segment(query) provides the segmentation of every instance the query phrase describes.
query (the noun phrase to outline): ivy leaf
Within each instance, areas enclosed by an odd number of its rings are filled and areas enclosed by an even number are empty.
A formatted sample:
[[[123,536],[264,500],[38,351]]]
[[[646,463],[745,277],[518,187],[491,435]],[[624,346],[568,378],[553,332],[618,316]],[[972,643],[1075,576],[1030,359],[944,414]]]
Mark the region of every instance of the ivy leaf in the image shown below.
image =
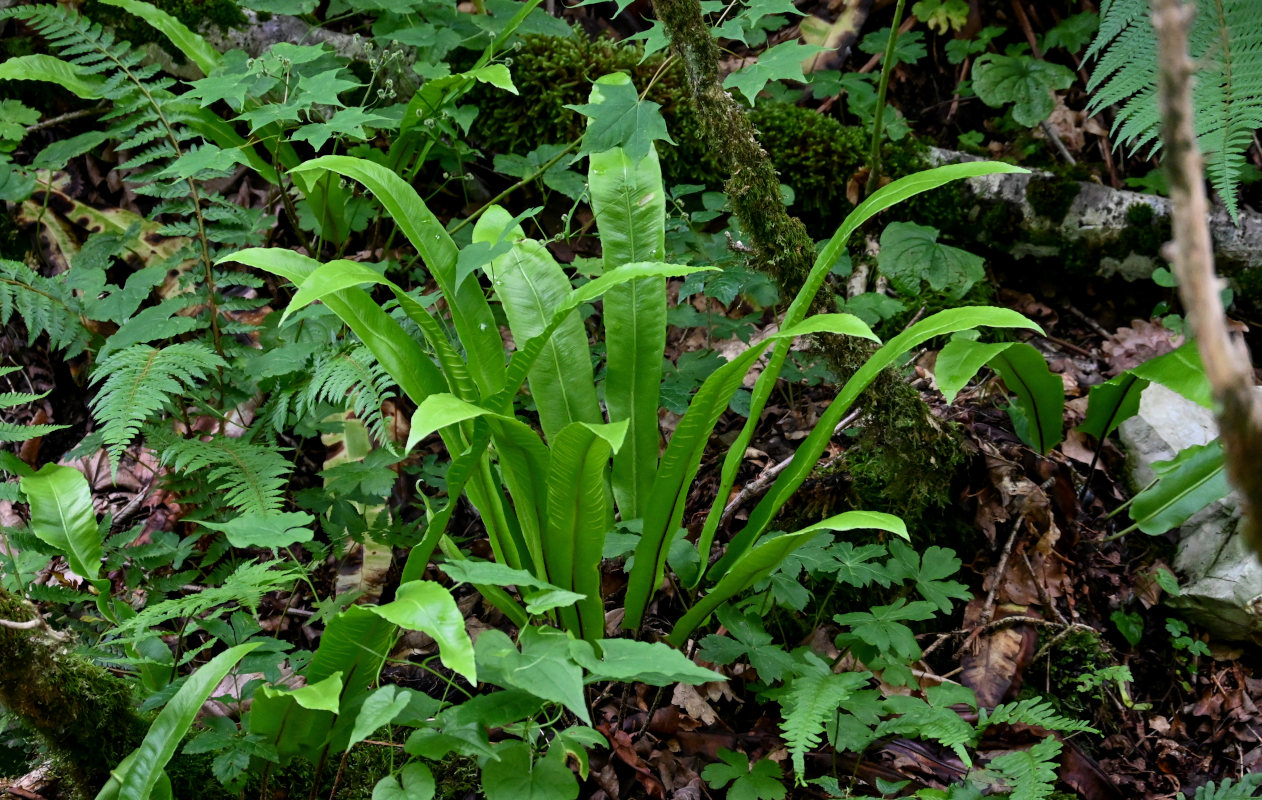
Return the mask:
[[[961,249],[938,243],[939,231],[932,227],[902,222],[891,222],[881,234],[878,267],[901,293],[913,296],[920,294],[922,281],[935,291],[946,293],[950,298],[959,299],[976,283],[985,277],[984,261],[981,257]]]
[[[593,103],[564,106],[591,119],[584,135],[578,157],[622,147],[633,161],[646,157],[654,140],[663,140],[673,144],[660,111],[660,105],[651,101],[641,101],[629,77],[619,72],[600,78],[593,87]]]
[[[720,747],[718,754],[720,761],[706,766],[700,775],[712,789],[719,789],[732,782],[725,795],[728,800],[782,800],[786,795],[786,790],[780,779],[781,773],[779,766],[767,759],[761,759],[751,767],[747,755]]]
[[[477,655],[477,662],[484,679],[506,688],[520,689],[542,699],[562,704],[587,724],[591,723],[583,692],[582,670],[569,653],[569,636],[554,629],[527,627],[521,633],[521,653],[505,633],[497,630],[487,630],[480,635],[474,648]]]
[[[682,653],[661,642],[652,643],[628,639],[608,639],[601,642],[602,660],[596,661],[587,642],[573,641],[570,652],[577,656],[576,660],[589,670],[588,680],[636,681],[656,686],[664,686],[676,683],[696,684],[725,680],[724,676],[697,665]]]
[[[1074,78],[1073,71],[1064,66],[1037,59],[1027,54],[1003,55],[989,53],[980,57],[974,64],[972,75],[974,89],[981,100],[993,108],[1000,108],[1009,103],[1013,104],[1013,118],[1020,124],[1032,128],[1047,119],[1055,108],[1053,90],[1069,88]]]
[[[805,82],[802,65],[805,60],[827,49],[821,46],[804,44],[797,40],[791,40],[780,44],[765,51],[758,57],[758,61],[728,75],[723,84],[725,89],[737,89],[745,96],[751,106],[756,105],[757,96],[769,82],[779,80],[790,80]]]

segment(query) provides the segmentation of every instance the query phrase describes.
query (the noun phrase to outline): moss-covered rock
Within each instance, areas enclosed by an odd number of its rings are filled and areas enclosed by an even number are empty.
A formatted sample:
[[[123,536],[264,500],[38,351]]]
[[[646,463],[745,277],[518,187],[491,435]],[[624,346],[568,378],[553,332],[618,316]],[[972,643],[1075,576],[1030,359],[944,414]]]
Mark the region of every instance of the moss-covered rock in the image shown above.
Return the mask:
[[[0,703],[40,737],[59,772],[72,782],[76,793],[90,798],[105,783],[112,768],[140,743],[148,725],[135,709],[129,685],[125,681],[73,652],[44,628],[16,629],[0,625]],[[32,609],[20,599],[0,587],[0,618],[20,624],[36,618]]]

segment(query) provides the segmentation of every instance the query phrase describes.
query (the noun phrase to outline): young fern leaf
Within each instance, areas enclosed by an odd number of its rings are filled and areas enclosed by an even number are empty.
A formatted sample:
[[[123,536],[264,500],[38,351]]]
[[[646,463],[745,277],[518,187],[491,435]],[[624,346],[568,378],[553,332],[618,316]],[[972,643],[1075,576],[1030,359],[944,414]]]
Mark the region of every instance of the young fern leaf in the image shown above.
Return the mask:
[[[94,416],[103,429],[103,439],[114,468],[143,423],[164,407],[172,397],[190,389],[215,369],[226,366],[225,361],[204,345],[190,342],[175,344],[159,349],[144,345],[136,345],[112,354],[97,365],[92,381],[101,385],[90,405]]]
[[[1198,144],[1205,155],[1209,178],[1234,220],[1238,222],[1237,191],[1254,131],[1262,126],[1262,17],[1257,12],[1256,0],[1196,0],[1197,11],[1189,36],[1190,55],[1197,66],[1194,114]],[[1156,97],[1158,66],[1156,41],[1150,19],[1149,0],[1112,0],[1102,5],[1100,29],[1086,56],[1097,60],[1087,87],[1092,96],[1088,109],[1092,113],[1118,103],[1113,132],[1119,145],[1154,152],[1160,148],[1159,133],[1161,120]]]
[[[80,313],[81,304],[62,280],[44,277],[22,263],[0,259],[0,324],[7,325],[15,312],[28,329],[28,341],[32,342],[42,333],[47,333],[51,349],[64,351],[67,358],[78,356],[85,350],[90,339],[90,333]]]
[[[801,786],[805,770],[804,755],[819,745],[825,726],[849,696],[866,682],[867,673],[845,673],[817,672],[796,677],[790,684],[781,702],[783,713],[781,732],[793,763],[795,779]]]
[[[1041,698],[1029,698],[1020,701],[998,705],[991,712],[982,707],[979,713],[976,729],[979,734],[984,732],[988,727],[1001,724],[1022,724],[1041,728],[1048,731],[1067,732],[1098,732],[1087,723],[1059,715],[1051,704]]]
[[[306,390],[299,398],[295,411],[301,415],[309,414],[320,402],[327,401],[339,409],[349,407],[357,418],[364,422],[375,439],[393,451],[393,443],[389,433],[389,420],[382,411],[385,400],[394,397],[394,382],[366,346],[359,346],[335,353],[320,361],[316,366]]]
[[[1041,800],[1053,794],[1057,777],[1057,758],[1062,748],[1061,741],[1049,736],[1026,751],[1013,751],[992,759],[988,767],[999,772],[1005,782],[1011,786],[1010,800]]]
[[[275,447],[250,442],[241,438],[217,436],[205,441],[198,439],[184,439],[160,434],[150,437],[150,442],[161,449],[163,461],[170,464],[175,471],[183,475],[198,470],[206,470],[206,481],[221,493],[220,503],[244,514],[266,514],[280,511],[284,501],[284,493],[292,465]]]
[[[1226,779],[1217,785],[1212,781],[1198,788],[1194,793],[1193,800],[1248,800],[1257,796],[1256,791],[1262,784],[1262,774],[1255,773],[1243,776],[1240,780],[1234,782],[1230,779]],[[1178,796],[1179,800],[1186,800],[1185,795],[1180,792]]]
[[[7,442],[18,442],[46,435],[69,426],[62,425],[19,425],[0,419],[0,443]],[[0,393],[0,410],[11,408],[41,399],[49,392],[37,394],[14,392]],[[18,371],[19,367],[0,368],[0,377]]]

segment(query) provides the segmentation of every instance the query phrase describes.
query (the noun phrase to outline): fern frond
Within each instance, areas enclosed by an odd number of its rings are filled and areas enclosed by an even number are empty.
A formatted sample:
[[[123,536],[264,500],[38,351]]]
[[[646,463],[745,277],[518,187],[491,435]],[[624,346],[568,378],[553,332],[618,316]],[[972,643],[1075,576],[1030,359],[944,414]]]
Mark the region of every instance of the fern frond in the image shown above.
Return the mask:
[[[101,385],[90,405],[94,416],[103,429],[103,440],[115,469],[119,459],[144,422],[165,406],[175,396],[205,379],[211,371],[226,366],[226,362],[206,346],[198,343],[178,343],[159,349],[144,345],[135,345],[112,354],[100,362],[94,372],[92,381]]]
[[[991,760],[987,767],[999,772],[1006,783],[1011,786],[1010,800],[1042,800],[1052,795],[1057,777],[1057,760],[1062,746],[1060,741],[1053,737],[1048,737],[1026,751],[1015,751],[1006,753]]]
[[[186,476],[191,472],[205,470],[205,482],[219,492],[219,500],[223,505],[245,513],[269,513],[281,510],[284,500],[284,492],[292,465],[276,447],[253,443],[241,438],[217,436],[208,440],[155,436],[149,441],[160,449],[161,458],[178,474]]]
[[[1223,780],[1221,784],[1216,786],[1213,780],[1198,789],[1194,792],[1193,800],[1248,800],[1257,796],[1257,790],[1262,784],[1262,774],[1254,774],[1244,775],[1239,781]],[[1184,793],[1179,793],[1178,800],[1185,800]]]
[[[990,713],[984,708],[980,710],[976,728],[978,733],[982,733],[989,727],[1001,724],[1022,724],[1058,732],[1098,732],[1087,723],[1060,715],[1050,703],[1041,698],[1029,698],[1020,701],[998,705]]]
[[[781,734],[792,759],[796,781],[801,785],[805,767],[804,755],[819,745],[826,723],[834,717],[842,703],[858,688],[866,683],[865,674],[824,672],[806,674],[793,679],[786,692],[781,698],[782,711]]]
[[[389,422],[382,409],[385,401],[394,396],[392,380],[366,347],[361,345],[352,349],[334,354],[320,361],[316,366],[307,389],[296,409],[299,414],[310,414],[320,402],[328,402],[340,409],[349,408],[367,427],[377,441],[388,447],[392,447],[388,426]]]
[[[293,586],[293,581],[302,574],[296,567],[284,565],[281,561],[242,564],[220,581],[203,581],[203,591],[149,605],[132,618],[126,620],[115,629],[120,638],[108,643],[113,645],[150,635],[151,631],[172,620],[183,618],[201,619],[207,615],[218,616],[240,607],[256,610],[261,597],[265,594]]]
[[[64,350],[66,357],[73,358],[85,350],[92,335],[82,319],[80,302],[60,279],[44,277],[22,263],[0,259],[0,324],[7,324],[15,312],[27,326],[29,341],[33,342],[42,333],[48,334],[50,347],[56,350]]]
[[[1196,89],[1193,95],[1195,130],[1211,182],[1234,220],[1239,222],[1237,192],[1246,154],[1256,130],[1262,127],[1262,15],[1258,14],[1255,0],[1196,0],[1197,11],[1189,38],[1190,54],[1196,65]],[[1092,96],[1088,109],[1092,113],[1110,105],[1119,105],[1113,131],[1117,144],[1140,151],[1158,151],[1161,119],[1156,94],[1158,60],[1155,36],[1151,23],[1148,0],[1112,0],[1102,5],[1100,29],[1086,57],[1097,60],[1087,87]]]
[[[69,426],[63,425],[19,425],[0,419],[0,443],[9,442],[18,442],[46,435]],[[46,396],[48,392],[38,394],[19,392],[5,392],[0,394],[0,410],[11,408],[36,401]],[[19,367],[0,368],[0,377],[18,371]]]

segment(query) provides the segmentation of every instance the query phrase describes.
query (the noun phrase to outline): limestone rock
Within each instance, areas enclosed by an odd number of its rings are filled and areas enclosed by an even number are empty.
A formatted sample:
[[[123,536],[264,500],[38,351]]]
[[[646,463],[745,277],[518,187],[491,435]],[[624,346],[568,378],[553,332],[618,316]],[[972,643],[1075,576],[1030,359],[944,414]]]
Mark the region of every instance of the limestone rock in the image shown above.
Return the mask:
[[[1174,565],[1183,583],[1181,596],[1168,602],[1190,620],[1222,639],[1262,643],[1262,566],[1242,540],[1238,499],[1235,492],[1193,516],[1177,531],[1178,549]],[[1218,437],[1217,427],[1209,410],[1158,384],[1152,384],[1143,393],[1138,414],[1122,424],[1118,433],[1128,452],[1128,476],[1136,492],[1154,479],[1153,462],[1168,460],[1185,447],[1207,443]]]

